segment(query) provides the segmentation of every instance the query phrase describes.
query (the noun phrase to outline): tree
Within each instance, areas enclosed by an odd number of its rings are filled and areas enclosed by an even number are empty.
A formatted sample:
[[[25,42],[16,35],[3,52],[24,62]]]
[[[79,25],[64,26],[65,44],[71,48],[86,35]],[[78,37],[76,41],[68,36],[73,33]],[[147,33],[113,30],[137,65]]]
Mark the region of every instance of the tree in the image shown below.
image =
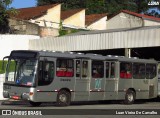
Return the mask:
[[[60,3],[62,4],[62,8],[63,10],[66,9],[83,8],[86,8],[86,12],[87,14],[102,13],[114,14],[117,13],[122,10],[127,10],[139,13],[143,13],[147,11],[150,7],[148,4],[149,1],[152,1],[150,0],[37,0],[37,4],[38,6],[40,5],[53,4]],[[158,16],[157,13],[156,16]]]
[[[14,12],[13,8],[10,8],[9,10],[9,6],[12,2],[12,0],[1,0],[0,3],[0,33],[5,34],[3,33],[8,33],[9,31],[9,23],[8,19],[9,17],[9,13],[13,13]]]

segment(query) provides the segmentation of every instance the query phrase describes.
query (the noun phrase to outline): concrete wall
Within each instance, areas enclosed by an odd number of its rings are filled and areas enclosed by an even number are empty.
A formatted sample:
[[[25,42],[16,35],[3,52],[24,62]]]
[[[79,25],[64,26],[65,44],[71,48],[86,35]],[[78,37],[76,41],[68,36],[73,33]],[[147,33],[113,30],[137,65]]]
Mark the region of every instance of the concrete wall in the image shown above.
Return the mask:
[[[63,25],[67,25],[70,26],[68,25],[72,26],[76,26],[82,28],[86,27],[85,26],[85,10],[83,10],[79,12],[68,18],[63,21]]]
[[[59,28],[60,19],[61,5],[60,4],[48,10],[47,14],[39,18],[35,19],[35,21],[31,21],[36,23],[40,26],[45,26],[50,27]]]
[[[20,20],[16,19],[9,19],[9,25],[11,29],[14,34],[22,34],[35,35],[39,35],[39,26],[37,24],[31,23],[27,21]]]
[[[106,27],[107,29],[111,29],[126,28],[130,28],[139,27],[143,26],[143,20],[141,18],[133,16],[134,15],[130,15],[125,13],[120,12],[122,13],[120,13],[107,21],[107,26]]]
[[[2,60],[4,56],[8,56],[12,50],[28,50],[29,48],[29,40],[32,39],[37,39],[41,38],[39,36],[29,35],[0,35],[0,60]]]
[[[53,36],[58,36],[59,34],[59,30],[54,28],[46,27],[40,27],[39,31],[40,33],[41,38],[42,37]]]
[[[0,74],[0,100],[4,100],[3,93],[3,87],[4,79],[5,75],[4,74]]]
[[[106,28],[106,23],[107,17],[108,16],[104,17],[97,21],[88,26],[87,29],[92,30],[105,30]]]
[[[153,26],[160,25],[160,20],[159,22],[157,21],[158,22],[149,20],[144,20],[144,26]]]

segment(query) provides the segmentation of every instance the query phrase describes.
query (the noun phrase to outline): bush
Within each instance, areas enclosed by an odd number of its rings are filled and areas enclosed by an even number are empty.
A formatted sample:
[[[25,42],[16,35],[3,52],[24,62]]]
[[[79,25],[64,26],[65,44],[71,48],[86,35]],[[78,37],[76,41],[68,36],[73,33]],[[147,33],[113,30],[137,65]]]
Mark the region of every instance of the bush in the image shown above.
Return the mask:
[[[1,59],[0,61],[0,74],[1,74],[5,73],[7,62],[8,61],[4,61],[4,65],[4,69],[2,68],[3,62]],[[14,71],[15,69],[14,70],[15,64],[16,63],[11,63],[10,71]]]

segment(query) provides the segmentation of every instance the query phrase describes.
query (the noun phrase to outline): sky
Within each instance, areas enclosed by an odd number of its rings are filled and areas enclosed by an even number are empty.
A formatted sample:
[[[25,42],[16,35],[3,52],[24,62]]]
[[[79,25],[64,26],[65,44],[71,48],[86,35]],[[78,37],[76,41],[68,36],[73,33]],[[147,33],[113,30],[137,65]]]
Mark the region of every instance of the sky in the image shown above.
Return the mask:
[[[12,4],[8,7],[21,8],[32,7],[36,6],[36,0],[13,0]]]

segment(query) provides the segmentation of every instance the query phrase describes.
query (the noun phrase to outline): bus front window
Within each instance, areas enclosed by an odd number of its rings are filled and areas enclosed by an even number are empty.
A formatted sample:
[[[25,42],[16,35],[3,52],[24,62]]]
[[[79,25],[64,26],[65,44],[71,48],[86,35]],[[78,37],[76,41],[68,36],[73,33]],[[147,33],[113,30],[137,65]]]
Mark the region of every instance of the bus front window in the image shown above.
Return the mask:
[[[16,79],[16,84],[21,85],[29,86],[33,86],[35,82],[34,79],[35,81],[34,77],[35,79],[35,72],[36,68],[35,70],[36,65],[36,61],[34,60],[21,60],[23,59],[17,61],[16,73],[16,77],[15,75]]]

